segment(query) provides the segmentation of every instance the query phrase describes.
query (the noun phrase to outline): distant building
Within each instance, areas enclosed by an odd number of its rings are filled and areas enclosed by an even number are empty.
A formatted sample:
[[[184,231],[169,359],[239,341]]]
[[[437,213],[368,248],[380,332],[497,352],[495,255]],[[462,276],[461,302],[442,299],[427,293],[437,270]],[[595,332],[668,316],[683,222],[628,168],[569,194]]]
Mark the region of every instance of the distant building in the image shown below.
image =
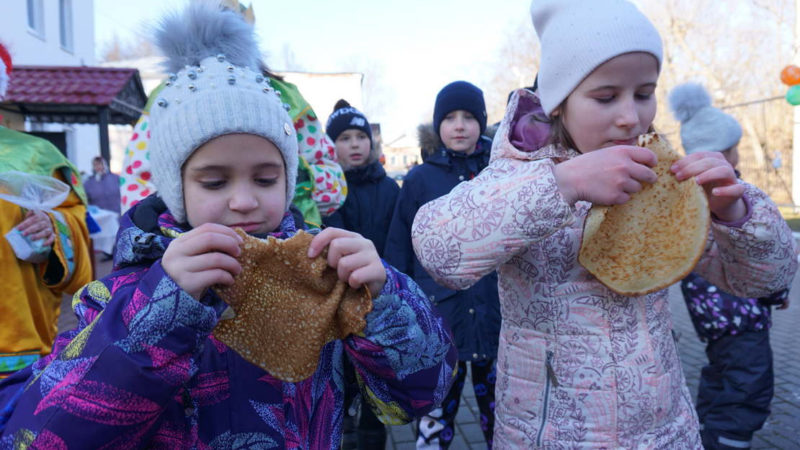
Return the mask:
[[[105,127],[86,124],[110,122],[125,123],[138,115],[144,97],[138,75],[133,71],[95,69],[94,12],[94,0],[17,0],[3,2],[0,18],[0,39],[9,50],[15,69],[12,73],[7,96],[0,108],[4,126],[33,133],[51,140],[84,172],[91,173],[91,159],[100,153]],[[108,91],[116,76],[118,81],[114,91]]]

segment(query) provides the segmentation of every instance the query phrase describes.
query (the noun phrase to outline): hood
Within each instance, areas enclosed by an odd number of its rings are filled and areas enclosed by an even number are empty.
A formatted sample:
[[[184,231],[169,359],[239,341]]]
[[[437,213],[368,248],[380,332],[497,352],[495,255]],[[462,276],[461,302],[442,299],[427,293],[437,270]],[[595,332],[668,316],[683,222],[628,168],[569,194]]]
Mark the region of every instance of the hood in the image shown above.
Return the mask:
[[[518,138],[513,135],[513,131],[518,127],[514,127],[520,119],[540,108],[540,104],[536,94],[524,88],[515,91],[512,95],[506,110],[505,115],[498,128],[497,133],[494,137],[491,153],[491,160],[502,158],[525,160],[554,159],[558,162],[570,159],[581,154],[573,149],[569,149],[557,144],[548,144],[534,151],[526,151],[515,146],[512,142],[521,142]]]
[[[164,252],[171,241],[191,229],[187,224],[178,224],[161,199],[155,195],[151,195],[128,210],[120,219],[120,229],[117,235],[116,249],[114,255],[114,270],[118,270],[128,266],[150,265],[163,256]],[[290,212],[286,212],[277,232],[268,234],[280,238],[285,238],[296,232],[295,220]],[[264,239],[266,236],[256,235]]]

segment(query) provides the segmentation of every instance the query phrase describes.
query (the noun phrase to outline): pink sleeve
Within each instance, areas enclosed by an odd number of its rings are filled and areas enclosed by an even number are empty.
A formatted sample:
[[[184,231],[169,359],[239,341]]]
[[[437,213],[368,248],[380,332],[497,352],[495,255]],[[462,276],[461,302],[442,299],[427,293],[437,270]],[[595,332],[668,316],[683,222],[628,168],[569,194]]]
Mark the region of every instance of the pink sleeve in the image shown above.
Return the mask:
[[[531,161],[496,159],[479,176],[469,182],[461,183],[448,194],[422,206],[415,217],[412,229],[412,239],[415,252],[421,263],[434,278],[445,286],[455,289],[465,289],[501,265],[530,244],[544,239],[574,221],[574,210],[564,200],[557,188],[553,173],[554,164],[550,159]]]
[[[298,136],[299,153],[308,163],[313,174],[313,190],[311,196],[323,217],[330,215],[344,203],[347,192],[347,187],[343,171],[337,160],[334,146],[323,131],[321,123],[313,112],[309,112],[302,117],[295,120],[295,126]]]
[[[725,223],[713,220],[706,250],[695,268],[696,272],[724,291],[743,297],[762,297],[788,287],[791,283],[798,266],[797,255],[797,244],[790,229],[774,204],[764,192],[749,184],[742,183],[746,185],[745,198],[748,207],[747,220],[742,223]]]

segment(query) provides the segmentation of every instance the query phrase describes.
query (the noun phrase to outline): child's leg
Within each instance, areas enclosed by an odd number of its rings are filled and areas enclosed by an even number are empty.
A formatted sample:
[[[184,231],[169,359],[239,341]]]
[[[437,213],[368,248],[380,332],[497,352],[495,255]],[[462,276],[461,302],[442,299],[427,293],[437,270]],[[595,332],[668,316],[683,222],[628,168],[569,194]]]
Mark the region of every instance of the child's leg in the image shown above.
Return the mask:
[[[343,352],[344,392],[344,404],[343,406],[344,410],[342,428],[342,437],[341,450],[352,450],[357,448],[356,421],[355,414],[358,406],[355,402],[358,396],[358,386],[356,380],[354,367]]]
[[[703,433],[704,443],[712,448],[747,448],[755,431],[761,429],[769,414],[769,407],[773,394],[774,384],[771,353],[768,330],[747,332],[734,336],[725,336],[709,345],[709,357],[712,363],[722,367],[722,380],[723,388],[710,403],[705,417]]]
[[[709,343],[706,347],[706,353],[708,358],[708,362],[701,370],[696,405],[696,409],[700,424],[703,425],[705,421],[705,417],[712,408],[716,399],[723,390],[723,363],[720,362],[713,351],[716,347]]]
[[[385,448],[386,438],[386,433],[385,426],[376,416],[367,402],[362,400],[361,404],[359,421],[357,433],[358,437],[358,448],[362,450],[369,449],[381,449]]]
[[[492,449],[493,437],[495,398],[496,368],[496,360],[485,360],[481,361],[472,361],[471,368],[472,382],[480,414],[480,423],[488,448]]]
[[[447,449],[453,440],[454,434],[454,424],[466,376],[466,362],[459,360],[456,378],[450,390],[442,403],[442,406],[432,411],[417,422],[417,435],[416,448],[429,450],[438,449]]]

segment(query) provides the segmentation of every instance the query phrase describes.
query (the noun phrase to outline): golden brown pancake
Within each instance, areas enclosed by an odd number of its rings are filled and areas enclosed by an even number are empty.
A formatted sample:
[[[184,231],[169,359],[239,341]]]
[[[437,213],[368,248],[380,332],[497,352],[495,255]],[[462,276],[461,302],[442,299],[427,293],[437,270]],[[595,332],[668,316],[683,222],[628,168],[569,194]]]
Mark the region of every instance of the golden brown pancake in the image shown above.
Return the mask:
[[[694,177],[679,183],[669,169],[680,157],[663,137],[652,133],[639,136],[638,145],[652,150],[658,158],[658,165],[654,169],[659,179],[653,184],[644,184],[643,190],[631,196],[630,201],[621,205],[607,206],[593,205],[587,217],[578,261],[602,283],[614,292],[628,296],[639,296],[666,288],[689,274],[697,263],[704,249],[710,223],[710,212],[703,188],[696,183]]]
[[[313,235],[302,230],[287,240],[254,238],[238,228],[237,232],[244,240],[241,246],[242,252],[238,259],[243,268],[232,286],[217,288],[217,292],[235,312],[235,318],[220,321],[214,330],[213,335],[247,360],[261,367],[277,378],[291,382],[301,381],[313,375],[316,369],[322,347],[330,341],[344,338],[352,333],[362,333],[366,325],[365,317],[372,309],[371,297],[365,286],[356,290],[339,280],[335,269],[329,266],[326,259],[327,251],[313,259],[306,257]]]

